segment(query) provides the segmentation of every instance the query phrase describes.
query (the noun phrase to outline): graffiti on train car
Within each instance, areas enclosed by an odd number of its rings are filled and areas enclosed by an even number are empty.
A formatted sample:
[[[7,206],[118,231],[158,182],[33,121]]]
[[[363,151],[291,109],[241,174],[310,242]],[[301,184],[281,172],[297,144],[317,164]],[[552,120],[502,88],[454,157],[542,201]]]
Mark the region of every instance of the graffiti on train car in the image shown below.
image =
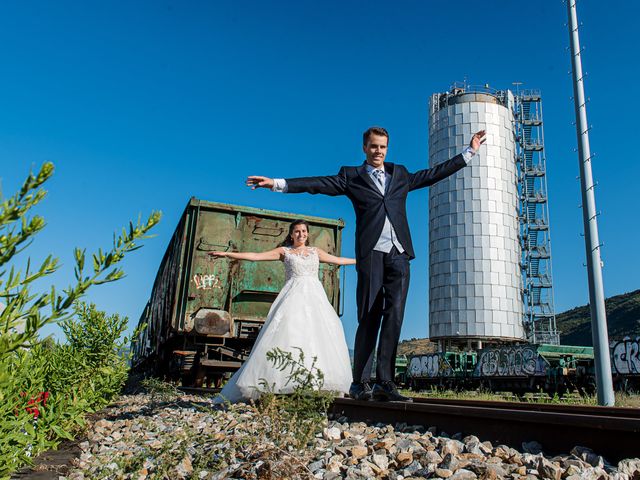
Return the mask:
[[[485,349],[479,352],[478,361],[474,372],[474,376],[518,376],[541,375],[545,375],[545,363],[533,346],[525,345],[523,346],[506,346],[497,348]]]
[[[411,359],[409,367],[409,375],[416,378],[423,377],[431,377],[433,378],[446,376],[450,376],[453,371],[449,362],[443,355],[436,353],[425,355],[415,356]]]
[[[624,374],[640,374],[640,336],[633,339],[629,337],[625,337],[623,340],[616,342],[612,342],[611,347],[612,366],[615,373]]]
[[[193,282],[195,283],[196,289],[201,290],[207,290],[215,288],[222,289],[222,284],[218,277],[213,274],[195,274],[193,277]]]

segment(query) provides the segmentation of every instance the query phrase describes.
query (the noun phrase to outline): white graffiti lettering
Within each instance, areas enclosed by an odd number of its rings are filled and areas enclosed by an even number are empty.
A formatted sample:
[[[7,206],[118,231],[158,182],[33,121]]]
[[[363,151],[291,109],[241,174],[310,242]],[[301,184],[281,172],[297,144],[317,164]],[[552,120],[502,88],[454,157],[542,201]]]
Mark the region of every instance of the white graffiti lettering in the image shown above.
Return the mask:
[[[411,359],[409,366],[409,376],[417,378],[424,377],[428,377],[433,378],[441,376],[447,376],[451,374],[451,366],[444,356],[437,353],[425,355],[416,356]]]
[[[638,337],[634,340],[629,337],[625,337],[622,341],[616,342],[612,342],[611,352],[612,360],[612,365],[614,372],[621,374],[640,374],[640,337]]]
[[[535,349],[529,346],[516,346],[512,347],[503,347],[495,349],[486,349],[481,351],[479,357],[474,374],[476,376],[525,376],[537,374],[542,367],[537,353]]]
[[[222,287],[220,280],[215,275],[211,274],[196,274],[193,276],[193,280],[198,290],[207,290],[215,288],[221,289]]]

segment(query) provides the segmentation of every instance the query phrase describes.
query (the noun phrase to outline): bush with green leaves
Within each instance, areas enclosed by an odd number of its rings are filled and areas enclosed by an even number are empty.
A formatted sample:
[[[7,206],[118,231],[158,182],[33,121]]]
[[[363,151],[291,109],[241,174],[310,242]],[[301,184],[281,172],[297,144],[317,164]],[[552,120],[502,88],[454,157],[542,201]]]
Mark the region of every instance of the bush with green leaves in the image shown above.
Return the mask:
[[[60,325],[67,341],[61,344],[56,344],[46,356],[46,370],[47,386],[52,395],[64,394],[73,391],[82,392],[82,396],[87,399],[92,410],[101,408],[120,392],[127,378],[129,355],[125,352],[130,340],[123,336],[128,324],[128,319],[117,314],[110,315],[98,310],[95,305],[81,302],[74,305],[75,315],[62,321]]]
[[[113,336],[122,334],[122,318],[101,316],[90,306],[79,304],[76,310],[79,320],[70,320],[73,306],[92,286],[121,279],[125,274],[119,265],[126,254],[140,247],[139,243],[160,220],[160,212],[153,212],[146,221],[138,220],[113,238],[113,247],[104,251],[100,249],[90,257],[91,266],[87,268],[87,251],[78,248],[74,249],[75,269],[75,282],[61,290],[53,286],[45,292],[33,292],[34,283],[54,273],[59,267],[58,259],[50,255],[35,268],[27,257],[23,271],[16,268],[20,255],[29,245],[34,236],[45,227],[45,220],[39,215],[30,215],[32,209],[47,196],[43,186],[53,173],[53,163],[45,163],[36,175],[30,173],[16,195],[0,201],[0,301],[6,305],[0,313],[0,478],[7,478],[10,473],[42,450],[57,445],[61,438],[69,438],[76,428],[84,424],[83,415],[104,404],[123,380],[122,359],[118,360],[106,345],[119,347]],[[60,321],[69,342],[63,346],[39,339],[38,334],[43,326]],[[102,326],[85,333],[79,331],[95,320],[102,322]],[[41,398],[43,392],[51,392],[45,405]],[[111,331],[111,336],[100,340],[99,334]],[[74,370],[79,376],[66,384]],[[112,373],[112,378],[98,378]]]

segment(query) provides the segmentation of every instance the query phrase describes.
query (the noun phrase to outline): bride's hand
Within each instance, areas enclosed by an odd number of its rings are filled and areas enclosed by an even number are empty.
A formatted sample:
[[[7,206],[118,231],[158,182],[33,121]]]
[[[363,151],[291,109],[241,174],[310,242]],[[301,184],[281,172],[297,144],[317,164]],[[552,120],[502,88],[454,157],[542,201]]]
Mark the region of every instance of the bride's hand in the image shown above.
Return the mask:
[[[214,258],[225,257],[227,256],[227,252],[219,251],[214,251],[212,252],[208,252],[208,255],[214,257]]]

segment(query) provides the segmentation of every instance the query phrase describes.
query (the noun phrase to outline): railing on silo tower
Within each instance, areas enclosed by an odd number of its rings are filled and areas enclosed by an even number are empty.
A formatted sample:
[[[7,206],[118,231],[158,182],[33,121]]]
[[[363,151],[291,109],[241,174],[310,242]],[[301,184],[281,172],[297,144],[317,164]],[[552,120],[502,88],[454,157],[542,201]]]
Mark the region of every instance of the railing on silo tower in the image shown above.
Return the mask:
[[[542,103],[540,90],[518,90],[515,96],[514,113],[517,150],[517,163],[519,172],[520,216],[521,267],[522,273],[525,324],[530,342],[538,344],[559,344],[559,335],[557,330],[553,294],[549,224],[549,216],[544,145]]]

